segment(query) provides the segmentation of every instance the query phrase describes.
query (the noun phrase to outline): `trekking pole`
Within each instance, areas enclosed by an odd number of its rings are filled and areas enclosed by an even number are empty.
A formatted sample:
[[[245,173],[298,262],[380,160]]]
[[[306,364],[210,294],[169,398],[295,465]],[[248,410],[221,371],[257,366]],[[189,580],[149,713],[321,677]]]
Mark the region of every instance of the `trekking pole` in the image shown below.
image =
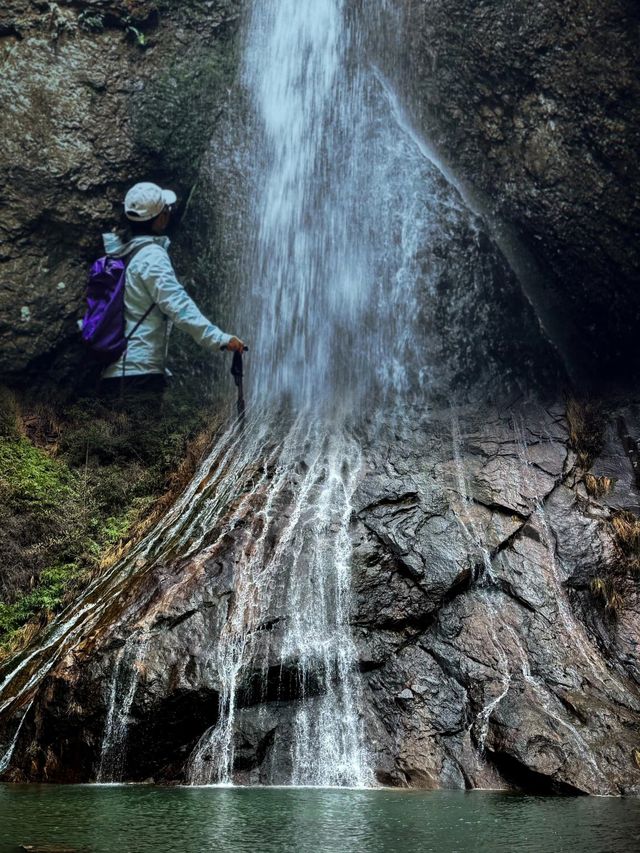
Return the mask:
[[[232,364],[230,372],[234,378],[235,384],[238,390],[237,407],[237,411],[239,419],[243,420],[245,415],[245,403],[243,393],[243,363],[241,351],[235,350],[233,353]],[[244,345],[243,352],[248,351],[248,347]],[[224,346],[220,348],[225,352],[228,348]]]

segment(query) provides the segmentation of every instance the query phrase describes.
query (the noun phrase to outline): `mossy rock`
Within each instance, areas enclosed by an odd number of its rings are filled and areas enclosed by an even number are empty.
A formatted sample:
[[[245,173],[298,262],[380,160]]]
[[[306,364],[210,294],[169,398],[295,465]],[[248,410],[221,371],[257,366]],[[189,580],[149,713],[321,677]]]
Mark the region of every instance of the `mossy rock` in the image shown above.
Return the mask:
[[[153,156],[159,175],[176,176],[184,186],[190,186],[196,179],[202,155],[210,141],[219,106],[236,74],[238,52],[235,39],[231,38],[208,49],[200,47],[186,56],[174,60],[163,74],[149,83],[140,95],[131,102],[135,141],[144,154]]]
[[[0,563],[6,568],[0,577],[0,657],[10,649],[22,626],[31,620],[44,618],[59,609],[90,577],[108,548],[123,539],[165,490],[168,475],[181,466],[191,438],[211,424],[211,412],[197,400],[170,393],[160,415],[150,419],[148,411],[134,403],[130,408],[107,407],[98,399],[85,399],[62,411],[23,401],[19,407],[10,393],[0,394],[5,435],[0,436],[0,552]],[[55,442],[46,449],[35,444],[51,422],[56,424]],[[33,442],[25,435],[27,422]]]

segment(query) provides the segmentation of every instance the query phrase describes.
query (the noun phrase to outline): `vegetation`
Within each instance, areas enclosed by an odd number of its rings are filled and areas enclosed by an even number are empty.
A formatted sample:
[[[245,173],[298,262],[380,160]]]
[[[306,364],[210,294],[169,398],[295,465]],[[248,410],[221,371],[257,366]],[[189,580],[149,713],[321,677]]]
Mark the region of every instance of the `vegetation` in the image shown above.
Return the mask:
[[[615,546],[615,556],[606,567],[606,571],[603,576],[595,577],[591,582],[591,591],[604,605],[606,610],[614,615],[622,608],[625,598],[625,589],[631,581],[630,577],[640,575],[640,518],[628,511],[616,511],[610,520],[610,524]]]
[[[604,439],[604,417],[602,411],[595,403],[579,401],[571,398],[567,405],[566,415],[569,429],[569,446],[577,455],[579,466],[586,471],[592,466],[594,460],[602,450]]]
[[[123,23],[125,27],[125,32],[128,38],[132,41],[139,47],[145,49],[148,45],[145,34],[136,26],[130,16],[125,16],[123,19]]]
[[[590,591],[610,615],[615,616],[623,606],[626,593],[634,575],[640,575],[640,518],[628,510],[617,510],[612,513],[607,523],[614,545],[614,554],[601,569],[601,574],[591,579]],[[577,463],[583,474],[583,483],[588,494],[597,500],[610,495],[616,482],[608,476],[597,476],[588,471],[603,448],[605,419],[603,411],[594,403],[574,400],[568,402],[566,415],[569,428],[569,445],[577,455]]]
[[[623,602],[622,596],[616,588],[615,580],[611,578],[596,577],[591,580],[590,589],[594,596],[601,601],[607,611],[614,615],[619,610]]]
[[[585,487],[589,495],[596,498],[600,498],[610,494],[614,486],[614,480],[606,476],[601,476],[597,477],[590,473],[586,473],[584,479]]]
[[[625,572],[640,573],[640,518],[628,511],[618,511],[612,518],[611,523],[619,558],[619,565]]]
[[[0,543],[0,559],[5,569],[0,577],[0,658],[33,633],[34,625],[45,623],[92,575],[121,554],[127,538],[142,532],[147,524],[172,501],[174,494],[184,487],[221,420],[210,409],[182,394],[168,398],[161,414],[151,418],[147,408],[109,408],[96,399],[80,401],[63,413],[53,406],[18,404],[11,394],[0,388],[0,524],[5,534]]]

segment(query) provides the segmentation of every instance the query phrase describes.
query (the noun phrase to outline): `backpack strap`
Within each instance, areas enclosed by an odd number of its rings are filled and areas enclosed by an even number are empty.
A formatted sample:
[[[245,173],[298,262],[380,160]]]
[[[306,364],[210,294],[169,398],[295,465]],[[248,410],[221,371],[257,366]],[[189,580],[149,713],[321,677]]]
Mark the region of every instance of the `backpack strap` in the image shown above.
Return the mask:
[[[149,307],[135,325],[131,332],[125,336],[125,340],[128,342],[133,336],[140,326],[149,315],[155,306],[155,303],[152,301]],[[134,248],[127,258],[125,269],[128,269],[129,265],[136,255],[145,248],[153,244],[153,241],[148,241]]]
[[[156,305],[153,300],[148,308],[136,323],[129,334],[125,335],[125,339],[128,343]],[[128,256],[125,266],[125,275],[130,263],[138,253],[149,245],[153,245],[152,240],[136,247]],[[125,349],[122,360],[121,393],[121,397],[123,395],[127,350]],[[125,286],[126,288],[126,279]]]
[[[152,302],[149,307],[142,316],[137,322],[132,330],[129,334],[125,336],[125,340],[128,342],[133,336],[136,332],[140,326],[149,315],[153,309],[156,305]]]

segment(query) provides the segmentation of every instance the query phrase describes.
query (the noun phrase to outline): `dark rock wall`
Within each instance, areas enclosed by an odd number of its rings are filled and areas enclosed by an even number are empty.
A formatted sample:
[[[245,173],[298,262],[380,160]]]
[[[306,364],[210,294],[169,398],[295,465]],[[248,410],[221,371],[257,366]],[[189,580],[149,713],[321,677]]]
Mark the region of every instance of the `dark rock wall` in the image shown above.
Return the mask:
[[[53,3],[14,0],[0,9],[0,90],[3,106],[0,118],[0,192],[3,200],[0,218],[0,377],[16,382],[75,382],[83,357],[76,340],[88,263],[101,252],[100,233],[121,225],[123,193],[135,180],[153,180],[170,184],[182,199],[181,215],[194,195],[201,158],[222,111],[228,83],[235,73],[235,35],[239,18],[240,0],[194,0],[186,3],[95,0]],[[214,305],[215,265],[198,271],[181,258],[181,274],[199,279],[194,293],[206,307]]]
[[[633,379],[640,363],[636,329],[640,320],[640,207],[638,192],[640,173],[640,9],[634,0],[553,0],[532,4],[494,0],[402,0],[407,14],[407,79],[413,82],[412,109],[423,129],[459,174],[485,194],[499,216],[513,224],[549,279],[545,299],[553,301],[566,327],[571,327],[571,346],[575,359],[585,359],[608,386]]]
[[[203,305],[222,326],[228,314],[218,301],[227,274],[217,246],[207,255],[221,187],[211,183],[199,168],[216,127],[232,108],[228,93],[237,60],[236,36],[243,0],[193,0],[184,4],[159,0],[89,0],[59,3],[12,0],[0,9],[0,51],[2,96],[0,182],[3,201],[0,223],[0,376],[14,382],[74,382],[82,359],[75,340],[87,264],[100,249],[98,234],[120,220],[122,193],[135,178],[164,181],[178,190],[186,216],[176,252],[179,271]],[[539,265],[543,280],[539,299],[549,306],[574,361],[588,367],[580,373],[607,386],[628,384],[640,365],[635,330],[640,319],[638,165],[640,124],[639,11],[633,0],[551,0],[531,6],[501,1],[400,0],[406,16],[398,40],[407,60],[398,82],[416,122],[461,178],[484,194],[492,211],[511,227]],[[189,344],[182,368],[199,355]]]
[[[560,411],[531,408],[506,416],[461,414],[459,451],[454,453],[456,426],[444,419],[405,428],[394,451],[389,455],[383,441],[370,452],[368,475],[359,494],[362,526],[355,552],[357,603],[355,618],[363,655],[380,777],[392,783],[432,787],[499,787],[508,784],[549,792],[576,789],[592,793],[637,790],[636,729],[640,709],[637,674],[638,630],[637,585],[631,574],[618,580],[626,602],[617,616],[593,595],[593,579],[607,572],[617,553],[609,513],[585,492],[573,453],[567,446],[567,427]],[[603,454],[610,464],[624,452],[619,441]],[[623,482],[610,496],[610,501],[624,501],[627,491]]]

